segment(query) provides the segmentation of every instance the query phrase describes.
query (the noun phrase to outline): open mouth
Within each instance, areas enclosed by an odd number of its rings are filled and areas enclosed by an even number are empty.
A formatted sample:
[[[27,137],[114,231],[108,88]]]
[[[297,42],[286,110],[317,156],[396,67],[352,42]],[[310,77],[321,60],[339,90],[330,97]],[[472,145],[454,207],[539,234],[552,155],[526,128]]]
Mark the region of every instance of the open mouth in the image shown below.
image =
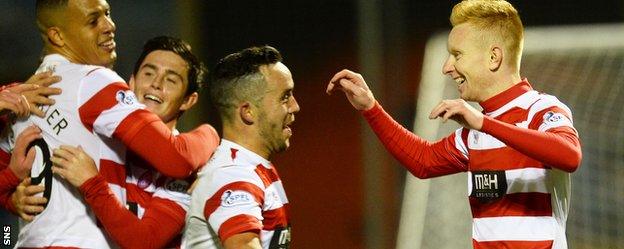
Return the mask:
[[[465,78],[461,77],[457,77],[459,78],[454,78],[454,81],[459,85],[460,85],[466,82]]]
[[[294,123],[294,120],[291,121],[286,123],[283,127],[283,129],[287,134],[292,135],[293,132],[292,131],[291,125]]]
[[[155,102],[159,104],[162,104],[163,100],[157,96],[150,94],[146,94],[143,96],[145,100],[150,100]]]
[[[105,50],[111,52],[115,50],[116,46],[116,44],[114,40],[112,39],[110,40],[99,44],[100,48],[101,47]]]

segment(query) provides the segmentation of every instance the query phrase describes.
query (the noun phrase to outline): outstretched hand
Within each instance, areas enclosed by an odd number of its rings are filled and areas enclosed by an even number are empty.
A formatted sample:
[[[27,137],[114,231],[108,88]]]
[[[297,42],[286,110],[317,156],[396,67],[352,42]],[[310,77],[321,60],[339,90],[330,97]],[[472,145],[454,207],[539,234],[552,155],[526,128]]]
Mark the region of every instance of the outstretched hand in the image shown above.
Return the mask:
[[[344,69],[333,76],[328,85],[326,91],[327,95],[331,95],[334,91],[339,90],[345,93],[345,95],[354,108],[361,111],[370,110],[375,104],[375,99],[372,92],[367,85],[363,77],[359,74],[346,69]]]
[[[52,169],[53,173],[58,175],[70,182],[74,187],[80,187],[85,182],[98,174],[98,171],[94,161],[80,146],[76,147],[66,145],[62,145],[58,148],[53,150],[53,156],[49,159],[52,161],[53,165]]]
[[[457,122],[464,127],[469,129],[480,130],[483,125],[484,115],[476,109],[468,104],[467,102],[462,99],[456,99],[452,100],[444,100],[439,103],[431,112],[428,119],[435,119],[439,117],[445,122],[449,119],[451,119]]]

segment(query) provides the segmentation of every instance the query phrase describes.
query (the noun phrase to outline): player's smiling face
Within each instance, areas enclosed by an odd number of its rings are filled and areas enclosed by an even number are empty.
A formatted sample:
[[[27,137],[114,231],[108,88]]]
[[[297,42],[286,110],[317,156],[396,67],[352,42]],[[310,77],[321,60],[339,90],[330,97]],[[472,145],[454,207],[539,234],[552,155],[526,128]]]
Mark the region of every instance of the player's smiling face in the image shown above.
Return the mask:
[[[462,99],[469,101],[474,101],[478,102],[486,100],[487,96],[482,96],[485,92],[485,90],[489,83],[484,77],[488,72],[488,59],[489,57],[488,50],[484,48],[483,38],[479,35],[481,32],[468,23],[464,23],[458,25],[453,28],[449,35],[447,47],[449,56],[443,67],[443,73],[451,77],[457,84],[458,90]]]
[[[109,67],[115,62],[117,56],[115,51],[116,47],[114,39],[114,34],[116,27],[110,14],[110,5],[104,0],[69,0],[65,14],[66,20],[60,28],[65,54],[71,60],[76,63],[85,64],[97,65]]]
[[[178,118],[180,112],[184,111],[191,107],[194,103],[189,96],[185,96],[188,86],[188,73],[189,69],[188,64],[182,57],[170,51],[160,50],[155,50],[147,55],[142,62],[136,75],[133,75],[130,81],[130,87],[136,95],[139,102],[145,104],[147,109],[156,114],[166,123]]]
[[[291,74],[288,68],[282,62],[277,63],[260,67],[260,71],[264,76],[267,83],[264,96],[260,103],[260,113],[258,118],[260,133],[270,154],[272,154],[286,150],[289,146],[289,140],[293,133],[291,126],[295,119],[295,115],[300,109],[293,93],[294,87],[294,82]]]

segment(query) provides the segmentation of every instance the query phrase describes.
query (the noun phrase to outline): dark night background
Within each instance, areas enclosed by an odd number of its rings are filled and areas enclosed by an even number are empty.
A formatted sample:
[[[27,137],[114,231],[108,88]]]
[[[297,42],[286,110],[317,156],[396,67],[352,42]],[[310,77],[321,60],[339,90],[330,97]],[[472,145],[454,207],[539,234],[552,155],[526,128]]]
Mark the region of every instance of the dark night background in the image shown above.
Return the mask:
[[[295,80],[295,95],[302,109],[297,116],[290,150],[274,159],[279,170],[291,204],[294,248],[394,248],[396,238],[405,170],[383,150],[372,151],[365,149],[364,135],[369,129],[363,124],[360,116],[342,96],[327,96],[324,92],[328,80],[338,71],[346,67],[360,72],[371,50],[380,58],[378,83],[370,87],[388,112],[406,127],[412,127],[424,48],[427,39],[436,32],[447,32],[450,28],[448,17],[455,1],[403,1],[399,0],[377,1],[321,0],[193,1],[147,0],[131,1],[109,0],[117,27],[116,37],[119,59],[115,69],[123,77],[127,79],[144,41],[151,37],[162,34],[176,36],[188,40],[207,65],[212,66],[219,58],[248,46],[268,44],[277,48],[282,52]],[[34,24],[34,1],[16,0],[3,0],[0,4],[0,50],[0,83],[27,79],[37,66],[42,44]],[[624,0],[580,1],[516,1],[509,1],[518,9],[526,27],[596,23],[615,23],[624,21]],[[200,107],[186,115],[183,130],[210,119],[205,108]],[[380,176],[372,181],[364,175],[365,158],[371,158],[372,152]],[[375,20],[364,18],[360,7],[366,4],[373,5]],[[371,41],[365,39],[367,30],[379,32],[379,40]],[[7,224],[8,214],[0,213],[1,224]],[[376,222],[369,222],[370,214],[381,215]],[[371,185],[376,189],[376,195],[370,194]]]

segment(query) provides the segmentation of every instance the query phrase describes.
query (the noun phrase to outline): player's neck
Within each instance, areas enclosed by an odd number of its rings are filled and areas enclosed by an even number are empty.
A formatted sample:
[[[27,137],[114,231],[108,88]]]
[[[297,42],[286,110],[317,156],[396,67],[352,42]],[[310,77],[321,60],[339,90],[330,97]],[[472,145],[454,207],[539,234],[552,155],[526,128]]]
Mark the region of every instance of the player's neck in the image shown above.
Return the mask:
[[[177,119],[172,119],[171,121],[167,122],[165,122],[165,124],[170,130],[174,130],[177,124]]]
[[[503,92],[512,87],[516,84],[521,82],[521,77],[520,79],[519,73],[515,73],[511,72],[513,73],[502,74],[497,77],[493,79],[494,84],[491,84],[485,91],[484,97],[479,102],[487,100]]]
[[[259,138],[259,132],[248,129],[239,129],[231,128],[231,126],[224,124],[223,131],[223,139],[231,141],[255,153],[265,159],[270,160],[270,153],[266,147],[264,143],[262,143],[263,140]]]

